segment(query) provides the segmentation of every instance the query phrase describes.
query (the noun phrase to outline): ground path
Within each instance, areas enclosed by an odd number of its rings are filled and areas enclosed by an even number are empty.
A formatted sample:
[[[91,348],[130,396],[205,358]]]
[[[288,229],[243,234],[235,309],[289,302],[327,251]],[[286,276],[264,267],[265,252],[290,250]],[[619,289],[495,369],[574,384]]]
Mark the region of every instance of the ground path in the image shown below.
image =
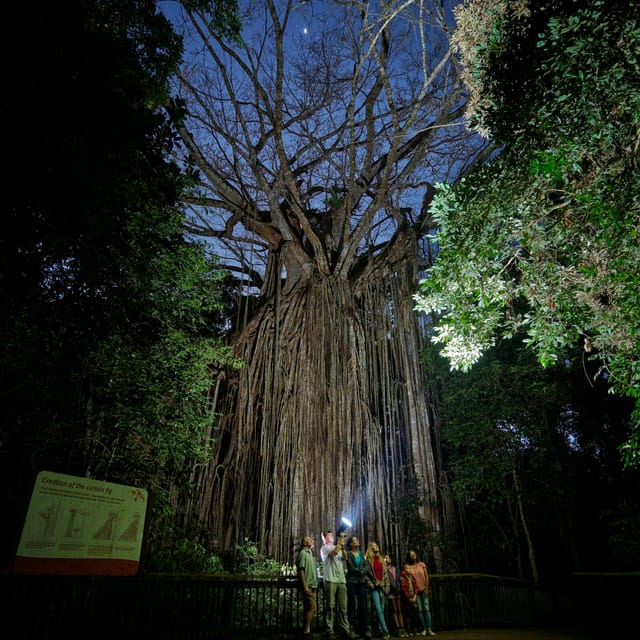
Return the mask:
[[[596,638],[599,640],[606,640],[601,636],[596,636],[588,635],[583,632],[560,629],[533,628],[531,629],[526,628],[524,629],[476,629],[456,630],[438,631],[436,635],[436,639],[445,640],[584,640]]]
[[[597,635],[588,634],[582,631],[573,631],[566,629],[536,628],[480,628],[476,629],[450,630],[436,631],[436,640],[609,640],[609,636],[596,634]],[[322,640],[327,636],[321,633],[317,633],[312,636],[314,640]],[[423,636],[411,636],[417,640]],[[400,637],[392,635],[393,640]],[[617,635],[610,638],[621,638]]]

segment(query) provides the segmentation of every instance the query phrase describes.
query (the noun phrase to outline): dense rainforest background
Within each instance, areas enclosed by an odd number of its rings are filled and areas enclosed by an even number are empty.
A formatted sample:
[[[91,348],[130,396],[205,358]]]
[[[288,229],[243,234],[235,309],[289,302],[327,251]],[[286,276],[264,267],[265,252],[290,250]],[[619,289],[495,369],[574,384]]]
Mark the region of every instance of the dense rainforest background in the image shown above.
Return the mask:
[[[0,238],[0,475],[5,516],[0,523],[2,570],[9,572],[34,476],[43,469],[146,487],[153,498],[143,570],[231,570],[234,551],[290,563],[297,537],[320,532],[348,513],[362,540],[378,539],[398,560],[410,546],[418,548],[435,572],[478,571],[548,581],[578,570],[637,570],[640,562],[640,492],[634,411],[637,392],[638,268],[638,103],[638,3],[604,2],[472,2],[454,15],[455,2],[174,2],[74,0],[55,7],[5,9],[2,44],[6,73],[3,89],[5,223]],[[455,342],[450,326],[479,338],[477,346]],[[423,278],[438,301],[413,296]]]

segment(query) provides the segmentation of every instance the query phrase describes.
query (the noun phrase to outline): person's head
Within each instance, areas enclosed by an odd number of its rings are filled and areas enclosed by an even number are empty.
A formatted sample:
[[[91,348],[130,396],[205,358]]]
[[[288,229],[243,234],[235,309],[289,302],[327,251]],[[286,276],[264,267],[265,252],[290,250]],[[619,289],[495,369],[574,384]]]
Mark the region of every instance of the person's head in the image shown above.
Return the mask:
[[[301,542],[301,548],[306,548],[310,549],[314,547],[314,542],[312,537],[308,535],[306,535],[302,537]]]
[[[355,551],[359,549],[360,547],[360,542],[357,536],[353,535],[347,539],[347,546],[350,550]]]
[[[406,563],[411,565],[416,563],[417,561],[417,555],[415,551],[416,550],[409,550],[409,551],[406,558]]]
[[[326,544],[333,544],[334,542],[334,534],[332,530],[326,530],[322,535],[323,542]]]
[[[383,557],[384,562],[388,565],[390,566],[394,566],[392,564],[391,558],[389,554],[384,554]]]
[[[374,541],[373,541],[368,544],[366,555],[369,558],[380,555],[379,545]]]

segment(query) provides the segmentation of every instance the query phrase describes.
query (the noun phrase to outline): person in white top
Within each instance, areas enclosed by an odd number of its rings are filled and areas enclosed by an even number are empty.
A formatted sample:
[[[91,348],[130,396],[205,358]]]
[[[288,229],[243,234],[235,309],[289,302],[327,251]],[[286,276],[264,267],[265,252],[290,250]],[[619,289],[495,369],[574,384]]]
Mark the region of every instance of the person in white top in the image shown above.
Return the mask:
[[[324,585],[326,596],[326,613],[325,617],[329,638],[335,638],[336,631],[335,624],[337,617],[337,624],[344,637],[350,640],[354,640],[359,637],[350,629],[347,616],[347,597],[345,564],[346,560],[346,552],[345,548],[346,534],[342,533],[339,537],[337,544],[334,544],[334,533],[329,530],[322,534],[323,545],[320,551],[321,559],[324,565]]]

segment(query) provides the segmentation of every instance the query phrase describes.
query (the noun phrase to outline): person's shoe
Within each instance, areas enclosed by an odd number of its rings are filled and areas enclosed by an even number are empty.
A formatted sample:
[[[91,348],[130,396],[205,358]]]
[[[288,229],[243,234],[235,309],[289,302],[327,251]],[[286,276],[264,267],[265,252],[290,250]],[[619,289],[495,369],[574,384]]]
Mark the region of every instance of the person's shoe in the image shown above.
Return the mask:
[[[437,636],[436,635],[432,630],[433,629],[428,629],[427,631],[427,635],[433,637]]]
[[[426,629],[422,630],[422,631],[417,634],[421,636],[426,636],[427,634],[427,630]]]
[[[386,633],[382,635],[382,640],[390,640],[390,634]]]

